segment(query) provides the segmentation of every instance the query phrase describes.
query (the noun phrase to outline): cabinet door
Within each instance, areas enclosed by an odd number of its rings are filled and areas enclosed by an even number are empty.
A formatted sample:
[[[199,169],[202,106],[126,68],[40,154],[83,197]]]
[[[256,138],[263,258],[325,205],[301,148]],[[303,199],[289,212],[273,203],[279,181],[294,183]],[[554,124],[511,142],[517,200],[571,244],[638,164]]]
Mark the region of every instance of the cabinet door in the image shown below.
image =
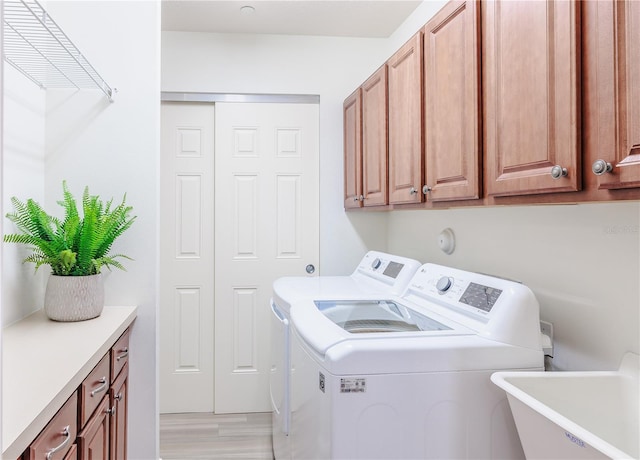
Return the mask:
[[[580,1],[530,1],[488,0],[482,3],[483,45],[483,81],[485,108],[486,185],[488,194],[492,196],[518,195],[580,190],[581,185],[581,166],[579,92],[578,82],[579,62]],[[552,172],[565,173],[557,178],[552,178]]]
[[[359,87],[355,92],[348,97],[344,102],[343,109],[343,127],[344,131],[343,135],[344,147],[344,205],[345,209],[358,208],[362,206],[362,201],[360,198],[362,194],[362,142],[361,138],[362,128],[361,99],[361,91]]]
[[[480,198],[481,166],[479,56],[479,7],[476,1],[450,1],[426,24],[424,32],[425,118],[425,145],[426,171],[427,200],[440,201]]]
[[[640,2],[632,0],[624,1],[607,0],[584,2],[584,28],[586,87],[585,113],[587,157],[589,164],[584,166],[588,174],[597,173],[596,181],[598,189],[617,189],[633,187],[640,187]],[[607,172],[607,163],[611,165]]]
[[[112,386],[110,393],[111,405],[111,420],[110,443],[110,460],[126,460],[127,456],[127,428],[128,406],[128,366],[125,366]]]
[[[364,206],[373,206],[386,205],[388,201],[388,187],[387,172],[388,168],[387,157],[388,140],[387,133],[387,69],[385,64],[362,85],[362,107],[363,125],[362,129],[363,169],[363,184]]]
[[[110,411],[109,406],[109,397],[105,396],[95,413],[78,436],[78,442],[80,454],[80,460],[109,460],[109,415]]]
[[[420,190],[422,185],[423,157],[422,104],[422,33],[418,33],[397,51],[388,61],[388,98],[389,176],[389,204],[422,202],[422,194]]]
[[[64,458],[64,460],[78,460],[77,444],[73,444],[67,454]]]

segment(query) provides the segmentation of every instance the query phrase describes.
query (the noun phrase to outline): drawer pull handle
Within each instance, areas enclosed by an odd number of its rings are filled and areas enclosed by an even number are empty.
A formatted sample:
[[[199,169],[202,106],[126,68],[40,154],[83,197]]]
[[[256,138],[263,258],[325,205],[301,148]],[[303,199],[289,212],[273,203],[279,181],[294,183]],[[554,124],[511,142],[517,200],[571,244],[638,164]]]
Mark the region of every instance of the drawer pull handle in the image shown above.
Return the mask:
[[[49,450],[46,455],[46,460],[50,460],[53,455],[67,446],[70,441],[71,437],[70,431],[70,427],[68,424],[63,430],[61,434],[65,437],[64,441],[59,445]]]
[[[106,377],[103,376],[98,382],[102,385],[91,391],[90,395],[92,398],[96,394],[105,390],[108,386]]]
[[[127,357],[128,355],[128,348],[125,348],[121,351],[124,352],[116,357],[116,361],[120,361],[122,359]]]

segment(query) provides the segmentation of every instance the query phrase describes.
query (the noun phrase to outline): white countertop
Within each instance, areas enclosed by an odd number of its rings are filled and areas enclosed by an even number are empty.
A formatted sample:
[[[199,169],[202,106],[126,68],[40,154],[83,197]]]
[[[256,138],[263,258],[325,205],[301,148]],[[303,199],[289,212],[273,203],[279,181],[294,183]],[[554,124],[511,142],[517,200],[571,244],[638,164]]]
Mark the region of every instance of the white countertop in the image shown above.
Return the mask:
[[[100,317],[91,320],[78,322],[55,322],[48,319],[42,309],[6,328],[2,332],[2,459],[15,459],[19,457],[122,334],[136,318],[136,307],[105,307]]]

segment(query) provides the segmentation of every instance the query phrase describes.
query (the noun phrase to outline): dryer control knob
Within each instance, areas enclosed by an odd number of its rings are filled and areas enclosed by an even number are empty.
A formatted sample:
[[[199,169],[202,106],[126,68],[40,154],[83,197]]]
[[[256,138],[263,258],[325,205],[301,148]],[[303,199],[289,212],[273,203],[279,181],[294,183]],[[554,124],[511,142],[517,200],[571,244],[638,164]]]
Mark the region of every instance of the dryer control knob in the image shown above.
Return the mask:
[[[452,285],[452,279],[448,277],[441,277],[437,282],[436,287],[439,293],[442,294],[449,290]]]
[[[379,258],[377,258],[372,262],[371,267],[375,270],[376,270],[381,266],[382,262]]]

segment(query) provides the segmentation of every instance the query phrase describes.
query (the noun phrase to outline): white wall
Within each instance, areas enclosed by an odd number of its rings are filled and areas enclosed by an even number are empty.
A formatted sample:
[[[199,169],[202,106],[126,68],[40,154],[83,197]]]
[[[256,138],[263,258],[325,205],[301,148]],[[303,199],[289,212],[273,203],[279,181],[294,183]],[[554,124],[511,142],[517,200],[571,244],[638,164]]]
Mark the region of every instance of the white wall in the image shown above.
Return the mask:
[[[534,291],[541,305],[541,318],[554,323],[555,345],[554,367],[561,370],[602,369],[616,369],[624,351],[638,352],[640,296],[639,291],[640,271],[639,267],[640,253],[639,239],[640,205],[637,201],[601,204],[496,207],[419,211],[396,211],[389,214],[389,251],[427,261],[469,270],[490,273],[522,281]],[[456,251],[451,255],[445,255],[437,246],[437,234],[446,227],[452,228],[456,236]]]
[[[3,98],[4,102],[4,141],[2,189],[3,196],[3,228],[6,233],[16,232],[15,226],[4,218],[4,214],[14,211],[9,199],[14,195],[23,202],[31,197],[44,206],[44,154],[45,132],[45,92],[9,65],[5,65]],[[30,253],[23,245],[3,244],[2,274],[2,326],[6,327],[43,306],[45,267],[35,274],[33,264],[23,264],[22,260]]]
[[[61,196],[61,182],[65,178],[78,199],[87,184],[92,193],[119,200],[125,191],[138,219],[133,227],[116,242],[115,250],[129,255],[136,260],[126,263],[128,272],[106,272],[106,305],[138,305],[138,314],[131,339],[129,427],[129,458],[138,460],[158,458],[157,358],[157,257],[159,142],[160,2],[136,1],[48,1],[47,9],[55,20],[108,82],[119,90],[112,105],[98,90],[49,90],[42,92],[31,83],[13,76],[7,82],[4,97],[7,107],[3,191],[5,204],[11,195],[40,198],[45,207],[53,210]],[[16,255],[5,254],[3,281],[3,324],[17,320],[36,304],[42,306],[41,293],[34,292],[25,300],[5,291],[15,289],[31,290],[33,283],[32,273],[25,274],[16,262]]]
[[[385,58],[373,59],[385,46],[385,39],[361,39],[266,35],[257,36],[251,35],[162,32],[162,90],[184,92],[253,93],[306,94],[320,95],[320,273],[325,274],[344,274],[350,272],[368,248],[386,249],[386,216],[379,213],[357,213],[345,214],[343,210],[342,105],[344,98],[383,62]]]

